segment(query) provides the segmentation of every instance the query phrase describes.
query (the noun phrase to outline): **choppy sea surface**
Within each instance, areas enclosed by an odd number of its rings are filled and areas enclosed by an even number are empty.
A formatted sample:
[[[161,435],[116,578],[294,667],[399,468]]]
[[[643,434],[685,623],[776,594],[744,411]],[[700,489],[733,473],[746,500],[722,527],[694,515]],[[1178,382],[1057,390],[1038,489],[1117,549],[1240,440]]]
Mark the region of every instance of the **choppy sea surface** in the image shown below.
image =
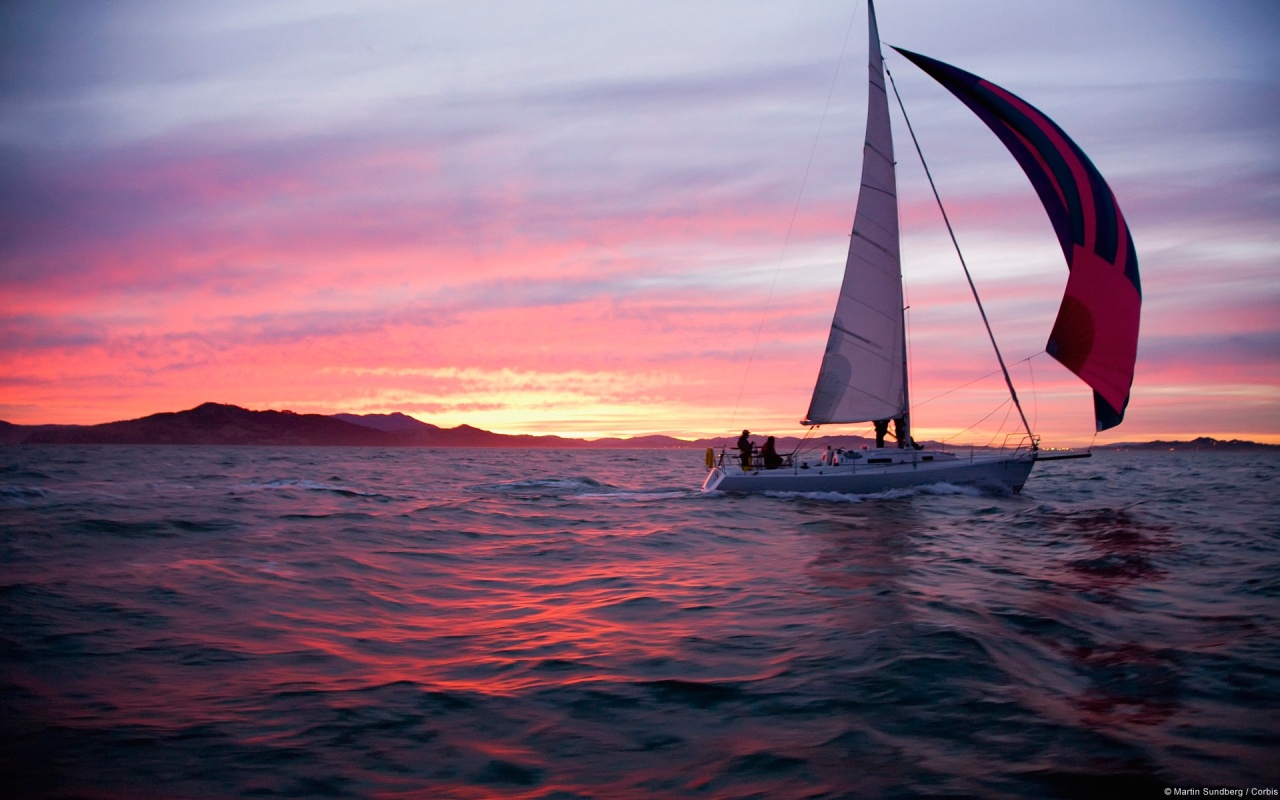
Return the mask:
[[[1021,495],[995,496],[944,485],[874,497],[700,495],[702,452],[31,446],[0,448],[0,796],[19,797],[851,798],[944,795],[986,797],[1165,796],[1164,788],[1280,790],[1280,458],[1273,454],[1099,453],[1089,460],[1039,464]]]

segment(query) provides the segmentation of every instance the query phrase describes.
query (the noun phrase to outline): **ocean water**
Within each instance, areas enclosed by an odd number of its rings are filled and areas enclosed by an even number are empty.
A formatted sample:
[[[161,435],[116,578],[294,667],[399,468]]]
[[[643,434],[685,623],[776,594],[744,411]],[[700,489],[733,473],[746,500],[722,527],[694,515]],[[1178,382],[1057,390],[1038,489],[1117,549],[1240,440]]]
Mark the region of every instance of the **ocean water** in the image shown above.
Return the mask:
[[[930,796],[1027,797],[1165,796],[1164,788],[1280,789],[1280,458],[1273,454],[1102,453],[1089,460],[1038,464],[1023,494],[997,497],[944,485],[884,497],[700,496],[701,451],[576,451],[56,446],[0,448],[0,796],[15,797],[853,798]]]

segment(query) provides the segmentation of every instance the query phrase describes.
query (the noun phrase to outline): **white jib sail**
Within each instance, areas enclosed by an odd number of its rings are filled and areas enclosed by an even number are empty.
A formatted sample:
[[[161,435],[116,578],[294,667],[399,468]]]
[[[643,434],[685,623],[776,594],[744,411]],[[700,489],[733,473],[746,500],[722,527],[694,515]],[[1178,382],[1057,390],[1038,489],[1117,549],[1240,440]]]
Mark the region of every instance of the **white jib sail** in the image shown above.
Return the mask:
[[[809,409],[803,424],[845,423],[894,418],[906,414],[905,347],[898,211],[892,139],[882,57],[873,7],[869,1],[869,84],[868,111],[861,183],[846,268],[827,345]]]

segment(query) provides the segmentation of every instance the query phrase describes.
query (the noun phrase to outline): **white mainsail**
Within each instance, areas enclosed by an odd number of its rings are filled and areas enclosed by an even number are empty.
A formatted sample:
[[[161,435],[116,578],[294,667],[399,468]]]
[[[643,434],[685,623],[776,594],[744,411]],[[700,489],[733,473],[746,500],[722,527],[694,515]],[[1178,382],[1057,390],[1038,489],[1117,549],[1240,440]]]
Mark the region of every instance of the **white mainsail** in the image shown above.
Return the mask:
[[[826,348],[808,412],[802,424],[849,423],[903,417],[907,412],[903,297],[899,242],[899,226],[893,148],[883,63],[873,5],[869,1],[869,83],[868,112],[861,183],[845,272]]]

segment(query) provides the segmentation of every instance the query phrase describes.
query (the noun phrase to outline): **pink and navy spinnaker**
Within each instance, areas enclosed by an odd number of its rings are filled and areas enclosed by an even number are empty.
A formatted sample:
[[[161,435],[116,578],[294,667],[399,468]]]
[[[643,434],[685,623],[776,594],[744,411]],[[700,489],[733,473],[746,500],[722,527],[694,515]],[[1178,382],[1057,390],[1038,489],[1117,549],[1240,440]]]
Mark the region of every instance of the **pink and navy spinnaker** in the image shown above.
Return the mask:
[[[980,117],[1008,148],[1032,182],[1054,227],[1070,271],[1064,297],[1045,350],[1094,389],[1096,430],[1105,430],[1121,423],[1129,398],[1136,358],[1141,296],[1137,258],[1128,226],[1107,183],[1085,154],[1052,120],[1017,96],[977,76],[931,58],[895,47],[902,54],[948,89]]]

